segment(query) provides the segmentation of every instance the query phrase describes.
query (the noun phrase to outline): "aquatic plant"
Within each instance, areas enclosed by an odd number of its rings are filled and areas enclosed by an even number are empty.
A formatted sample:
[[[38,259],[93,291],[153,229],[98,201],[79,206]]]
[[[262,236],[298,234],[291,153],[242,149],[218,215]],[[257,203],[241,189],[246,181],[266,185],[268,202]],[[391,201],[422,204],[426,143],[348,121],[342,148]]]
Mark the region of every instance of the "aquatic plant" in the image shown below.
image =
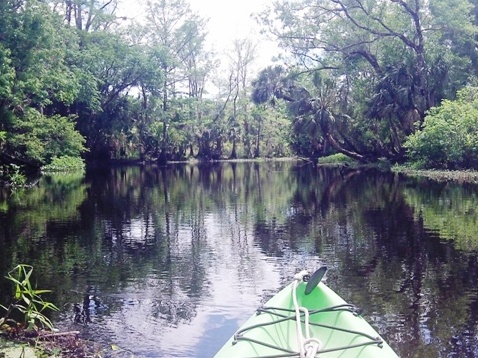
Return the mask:
[[[26,264],[19,264],[9,271],[6,278],[14,284],[14,292],[12,302],[7,306],[0,305],[0,309],[2,309],[6,312],[0,318],[0,331],[9,331],[18,329],[18,326],[23,324],[27,330],[37,329],[39,325],[51,329],[53,328],[53,324],[49,318],[43,313],[48,310],[58,311],[58,308],[52,303],[44,300],[40,295],[51,292],[51,290],[46,290],[34,289],[31,282],[31,278],[33,271],[33,267]],[[19,312],[24,318],[24,322],[17,322],[11,318],[13,312]]]

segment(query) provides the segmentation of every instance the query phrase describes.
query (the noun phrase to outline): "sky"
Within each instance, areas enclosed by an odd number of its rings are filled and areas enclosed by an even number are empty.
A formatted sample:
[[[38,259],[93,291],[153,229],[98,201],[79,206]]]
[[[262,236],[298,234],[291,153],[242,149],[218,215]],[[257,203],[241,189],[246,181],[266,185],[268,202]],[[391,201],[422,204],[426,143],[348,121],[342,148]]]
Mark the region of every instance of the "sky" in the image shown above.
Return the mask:
[[[204,18],[209,19],[207,40],[210,47],[217,51],[219,55],[224,54],[234,39],[250,38],[258,42],[257,53],[256,67],[261,68],[271,64],[270,60],[277,52],[277,46],[270,41],[266,40],[265,36],[259,34],[260,27],[251,16],[263,9],[274,0],[188,0],[193,10],[197,12]],[[139,6],[134,6],[139,3],[134,0],[122,0],[123,4],[128,8],[129,14],[131,17],[131,11],[139,10]]]
[[[277,54],[278,47],[264,36],[260,34],[260,26],[250,15],[259,12],[271,4],[273,0],[241,0],[237,1],[229,0],[189,0],[193,9],[197,11],[200,15],[209,20],[208,25],[208,34],[207,38],[210,44],[220,54],[225,53],[234,39],[238,39],[249,38],[257,42],[257,58],[255,62],[255,67],[259,69],[271,64],[271,58]]]
[[[239,1],[225,0],[190,0],[191,6],[196,10],[204,17],[209,19],[209,36],[218,42],[229,40],[240,37],[247,37],[253,35],[257,35],[259,27],[251,17],[252,14],[261,10],[273,0],[243,0]]]

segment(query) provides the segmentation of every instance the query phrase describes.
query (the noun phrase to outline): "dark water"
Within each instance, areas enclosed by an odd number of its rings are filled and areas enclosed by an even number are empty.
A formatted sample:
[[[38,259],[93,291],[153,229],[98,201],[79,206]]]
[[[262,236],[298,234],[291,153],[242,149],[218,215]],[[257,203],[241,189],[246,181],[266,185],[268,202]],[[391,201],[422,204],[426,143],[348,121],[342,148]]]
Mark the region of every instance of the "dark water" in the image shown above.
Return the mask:
[[[37,187],[0,202],[0,276],[20,262],[35,266],[35,277],[39,288],[51,288],[54,292],[48,298],[63,309],[54,319],[61,329],[81,330],[83,336],[101,343],[103,357],[211,357],[260,304],[289,282],[294,273],[303,269],[313,270],[323,264],[329,267],[327,283],[346,300],[363,308],[365,317],[402,357],[478,357],[478,187],[406,178],[390,173],[319,168],[294,162],[228,163],[211,166],[129,167],[89,171],[86,176],[44,177]],[[100,302],[92,302],[89,311],[91,322],[84,325],[72,323],[74,303],[82,304],[85,294],[97,297]],[[11,293],[9,284],[0,280],[0,303]],[[111,350],[111,344],[118,345],[118,350]]]

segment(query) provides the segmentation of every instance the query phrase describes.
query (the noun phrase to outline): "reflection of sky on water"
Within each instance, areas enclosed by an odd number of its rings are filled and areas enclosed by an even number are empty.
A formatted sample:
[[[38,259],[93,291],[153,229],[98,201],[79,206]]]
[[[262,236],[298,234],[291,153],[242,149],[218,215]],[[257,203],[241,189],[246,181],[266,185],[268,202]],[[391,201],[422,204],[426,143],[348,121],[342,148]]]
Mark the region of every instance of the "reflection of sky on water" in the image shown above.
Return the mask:
[[[208,281],[203,283],[207,288],[207,293],[200,296],[188,297],[176,283],[186,277],[176,277],[166,280],[159,275],[153,275],[130,282],[122,291],[123,303],[118,310],[111,310],[111,317],[97,322],[110,332],[121,348],[131,351],[137,356],[158,357],[203,357],[212,356],[220,347],[255,310],[264,301],[282,286],[281,279],[285,273],[290,276],[303,267],[286,266],[280,259],[267,257],[253,241],[252,227],[227,224],[221,224],[225,219],[209,213],[204,219],[205,241],[201,243],[202,247],[200,262],[207,263],[206,272],[203,277]],[[191,230],[183,226],[178,231],[177,239],[172,245],[173,260],[184,260],[191,252]],[[138,237],[145,231],[136,221],[130,233],[131,237]],[[312,269],[320,264],[317,258],[311,258],[310,267]],[[303,257],[295,260],[289,255],[286,260],[291,263],[304,261]],[[193,266],[191,262],[188,269],[192,275]]]

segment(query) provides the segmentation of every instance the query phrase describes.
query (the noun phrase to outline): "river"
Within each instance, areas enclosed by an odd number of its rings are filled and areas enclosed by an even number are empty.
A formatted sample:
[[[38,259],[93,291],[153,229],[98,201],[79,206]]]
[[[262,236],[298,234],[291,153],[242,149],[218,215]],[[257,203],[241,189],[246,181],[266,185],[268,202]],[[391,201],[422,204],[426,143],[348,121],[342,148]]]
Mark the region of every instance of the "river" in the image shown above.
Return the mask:
[[[88,170],[85,175],[44,176],[35,187],[0,200],[0,277],[18,263],[32,264],[37,287],[54,290],[47,298],[62,309],[51,317],[60,329],[80,330],[83,337],[96,341],[104,357],[211,357],[258,306],[287,284],[296,272],[305,269],[312,271],[322,265],[329,266],[326,283],[347,301],[363,308],[364,316],[402,357],[478,357],[478,186],[405,177],[398,174],[377,171],[317,167],[303,162],[271,161],[258,163],[221,163],[206,165],[179,164],[166,167],[144,166],[107,167]],[[82,306],[85,297],[91,297],[87,322],[74,323],[74,304]],[[5,302],[11,293],[8,282],[0,280],[0,302]]]

